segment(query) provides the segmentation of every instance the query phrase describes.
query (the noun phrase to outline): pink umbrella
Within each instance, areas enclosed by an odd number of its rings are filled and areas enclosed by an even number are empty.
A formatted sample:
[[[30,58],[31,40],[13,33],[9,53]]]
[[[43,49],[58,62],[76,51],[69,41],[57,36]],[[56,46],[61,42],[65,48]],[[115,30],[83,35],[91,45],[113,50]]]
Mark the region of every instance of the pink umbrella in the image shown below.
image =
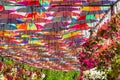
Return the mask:
[[[35,26],[36,24],[37,30],[40,30],[44,28],[45,27],[41,25],[36,23]]]
[[[83,30],[87,30],[91,28],[86,24],[77,24],[75,25],[71,27],[70,26],[70,30],[76,29]]]

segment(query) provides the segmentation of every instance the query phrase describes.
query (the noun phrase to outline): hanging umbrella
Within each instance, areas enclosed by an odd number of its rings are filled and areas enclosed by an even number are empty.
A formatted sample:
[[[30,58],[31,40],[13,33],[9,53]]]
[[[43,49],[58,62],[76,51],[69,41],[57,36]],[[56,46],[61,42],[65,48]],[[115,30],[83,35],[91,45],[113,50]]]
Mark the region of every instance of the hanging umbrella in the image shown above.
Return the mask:
[[[44,22],[47,23],[52,21],[44,18],[36,18],[35,20],[34,18],[34,23],[42,23]]]
[[[55,27],[51,28],[46,28],[42,29],[42,31],[46,31],[53,32],[58,32],[63,31],[69,29],[66,27]]]
[[[7,5],[11,5],[11,4],[15,5],[14,1],[3,0],[2,2],[1,0],[2,5],[5,5],[3,4]]]
[[[102,0],[97,1],[93,0],[95,1],[91,1],[83,4],[86,5],[111,5],[115,2],[113,1],[100,1]]]
[[[59,6],[61,7],[57,6],[55,7],[49,7],[48,10],[49,11],[61,12],[62,11],[73,11],[78,10],[78,8],[66,6]]]
[[[82,12],[81,11],[81,15],[86,15],[91,14],[89,15],[95,14],[95,16],[99,14],[99,15],[103,13],[108,12],[108,9],[104,9],[104,10],[100,8],[102,7],[96,6],[92,7],[94,6],[88,6],[90,7],[85,7],[81,8]]]
[[[44,28],[44,26],[43,26],[39,23],[35,23],[36,26],[38,30],[40,30]]]
[[[22,7],[18,9],[17,8],[17,12],[45,12],[46,11],[45,7],[41,6],[36,6],[38,7],[32,6],[24,6]]]
[[[0,23],[0,30],[11,30],[11,28],[8,24],[4,23]]]
[[[17,28],[15,24],[8,24],[12,30],[16,30]]]
[[[6,19],[8,18],[4,19],[5,18],[1,19],[0,23],[4,23],[9,24],[13,23],[14,24],[19,24],[24,23],[24,21],[19,19]]]
[[[36,6],[40,6],[39,1],[40,0],[35,1],[31,0],[25,0],[27,1],[22,1],[17,3],[17,4],[27,6],[31,6],[35,5]]]
[[[70,23],[66,22],[50,22],[52,23],[48,23],[43,26],[46,28],[60,27],[66,26]]]
[[[0,12],[4,11],[5,10],[4,6],[0,5]]]
[[[5,10],[11,10],[17,6],[4,6]]]
[[[41,0],[39,1],[40,5],[45,6],[49,6],[50,2],[49,0],[46,1],[46,0],[43,1]]]
[[[100,6],[101,10],[107,10],[111,7],[107,6],[101,6],[101,8]]]
[[[64,38],[62,39],[67,38],[74,36],[81,34],[80,32],[70,32],[72,33],[65,34],[61,37]]]
[[[93,14],[89,14],[87,15],[86,16],[86,20],[95,19],[96,19],[95,15]],[[88,26],[92,26],[92,23],[87,23]]]
[[[12,14],[8,14],[7,17],[11,19],[17,18],[24,18],[26,17],[20,14],[21,13],[17,14],[13,13]],[[24,19],[21,19],[22,20]],[[19,19],[19,20],[20,20],[20,19]]]
[[[9,14],[15,11],[13,10],[3,10],[5,11],[0,12],[2,14]]]
[[[98,14],[107,13],[109,11],[107,10],[99,10],[95,11],[83,11],[79,14],[83,16],[83,15],[92,14],[90,15],[94,14],[94,15]]]
[[[88,30],[90,27],[86,24],[77,24],[75,25],[69,28],[71,29],[68,30],[75,30],[73,29],[80,30]]]
[[[17,29],[26,30],[38,30],[35,24],[31,23],[27,23],[29,24],[17,24]]]
[[[34,18],[35,19],[40,18],[44,18],[48,15],[44,12],[40,13],[36,12],[31,12],[26,14],[26,18]]]
[[[38,18],[39,14],[40,13],[35,12],[31,12],[31,13],[26,14],[26,18]]]
[[[24,39],[22,40],[22,44],[28,44],[28,40]]]
[[[88,23],[92,23],[98,21],[95,19],[91,20],[80,20],[73,23],[76,24],[83,24]]]
[[[31,39],[33,40],[29,40],[28,44],[33,44],[40,45],[44,45],[43,41],[39,40],[37,40]]]
[[[61,11],[59,12],[55,12],[52,14],[50,15],[54,17],[57,16],[65,16],[63,17],[68,16],[70,17],[75,16],[79,16],[81,14],[74,12],[65,11]]]
[[[89,6],[85,7],[87,6],[84,7],[79,10],[86,11],[95,11],[100,10],[102,9],[98,6],[90,6],[92,7]]]

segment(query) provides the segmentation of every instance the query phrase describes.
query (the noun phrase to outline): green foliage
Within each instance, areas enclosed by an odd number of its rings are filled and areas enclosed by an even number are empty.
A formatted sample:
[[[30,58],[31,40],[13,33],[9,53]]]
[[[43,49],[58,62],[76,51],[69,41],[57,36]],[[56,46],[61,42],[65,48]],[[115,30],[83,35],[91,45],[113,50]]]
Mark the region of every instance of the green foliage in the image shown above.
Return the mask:
[[[116,55],[111,63],[112,69],[109,71],[108,75],[112,76],[111,77],[111,79],[115,79],[119,74],[118,70],[120,67],[120,59],[119,55],[116,54]]]
[[[24,69],[30,69],[30,66],[26,64],[24,64]]]
[[[117,55],[118,54],[120,53],[120,45],[119,45],[116,51]]]
[[[11,60],[4,59],[4,62],[8,65],[13,65],[13,61]]]
[[[34,66],[30,66],[26,64],[21,63],[17,64],[24,69],[27,70],[35,71],[36,70],[39,72],[41,72],[45,74],[45,78],[42,80],[77,80],[77,78],[79,75],[79,71],[69,71],[67,72],[59,70],[53,70],[45,69],[35,68]],[[3,63],[6,64],[8,65],[6,66],[8,66],[12,64],[14,66],[15,61],[14,61],[10,59],[4,58]],[[22,73],[22,78],[25,80],[29,80],[25,78],[27,77],[23,74]],[[2,57],[0,57],[0,61],[2,61]],[[33,79],[36,80],[38,79]],[[39,80],[41,80],[40,78]]]
[[[100,36],[103,36],[106,31],[104,30],[103,29],[100,33]]]
[[[79,71],[70,71],[66,72],[57,70],[45,70],[42,72],[46,74],[46,78],[45,76],[44,80],[77,80],[77,78],[79,75]],[[47,73],[44,72],[47,71]]]

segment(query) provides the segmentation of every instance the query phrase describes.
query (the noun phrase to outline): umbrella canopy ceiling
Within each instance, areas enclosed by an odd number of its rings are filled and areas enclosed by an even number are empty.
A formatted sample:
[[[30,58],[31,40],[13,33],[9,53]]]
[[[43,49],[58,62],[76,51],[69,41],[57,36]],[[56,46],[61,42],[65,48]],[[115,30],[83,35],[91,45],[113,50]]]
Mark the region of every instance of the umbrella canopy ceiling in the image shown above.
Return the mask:
[[[87,35],[89,36],[90,33],[87,34],[83,32],[86,31],[90,30],[94,28],[95,24],[99,23],[100,19],[109,11],[110,7],[110,5],[112,5],[118,0],[58,0],[27,0],[1,0],[0,3],[0,48],[1,54],[4,53],[3,55],[8,56],[12,56],[10,57],[20,61],[25,62],[36,67],[53,69],[64,70],[79,70],[79,61],[77,58],[78,53],[81,49],[81,47],[80,47],[82,43],[86,42],[89,37],[84,37]]]

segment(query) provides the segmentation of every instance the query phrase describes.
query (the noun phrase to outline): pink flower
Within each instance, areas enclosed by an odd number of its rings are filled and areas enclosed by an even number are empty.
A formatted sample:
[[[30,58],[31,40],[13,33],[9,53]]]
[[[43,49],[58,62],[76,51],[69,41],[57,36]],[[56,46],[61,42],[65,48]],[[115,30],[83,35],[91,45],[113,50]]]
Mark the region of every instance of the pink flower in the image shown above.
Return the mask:
[[[83,76],[81,74],[78,78],[78,80],[83,80]]]
[[[120,24],[116,25],[119,27],[117,28],[120,28]]]

